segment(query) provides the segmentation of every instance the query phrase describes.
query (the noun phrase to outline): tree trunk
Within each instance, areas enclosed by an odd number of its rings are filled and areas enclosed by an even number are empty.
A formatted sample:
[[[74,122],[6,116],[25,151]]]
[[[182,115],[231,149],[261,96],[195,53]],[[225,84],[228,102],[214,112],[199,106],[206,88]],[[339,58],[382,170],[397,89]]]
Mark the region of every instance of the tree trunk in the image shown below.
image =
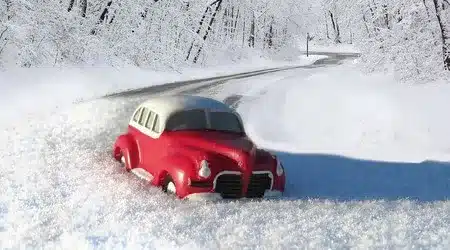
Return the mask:
[[[234,38],[236,29],[235,24],[236,15],[234,6],[232,6],[231,9],[231,19],[230,24],[231,22],[230,29],[230,37],[233,38]]]
[[[210,5],[208,5],[204,12],[204,13],[199,23],[199,26],[196,32],[198,34],[200,34],[201,29],[206,18],[208,11],[210,11],[212,5],[216,3],[218,1],[214,2]],[[195,41],[194,40],[191,44],[190,49],[189,47],[188,53],[186,59],[187,60],[189,60]]]
[[[109,9],[112,4],[113,1],[111,0],[107,3],[107,5],[104,9],[101,15],[100,14],[99,22],[101,23],[105,21],[106,21],[107,18],[109,13]]]
[[[69,13],[73,8],[75,1],[76,0],[70,0],[68,10]]]
[[[365,14],[362,15],[362,16],[365,28],[366,28],[366,32],[367,32],[369,39],[371,36],[367,23],[367,20]]]
[[[213,23],[214,23],[215,19],[216,16],[219,11],[220,7],[222,3],[222,0],[219,0],[210,5],[212,5],[215,3],[217,4],[216,8],[210,20],[210,22],[207,29],[205,34],[203,37],[203,41],[206,41],[207,38],[210,31],[211,31]],[[196,56],[194,58],[193,62],[197,64],[198,58],[202,50],[203,46],[200,46],[200,47],[197,52]]]
[[[8,27],[7,27],[2,31],[0,33],[0,42],[3,41],[5,41],[3,45],[2,46],[1,48],[0,46],[0,54],[2,53],[4,48],[7,43],[7,38],[5,34],[6,34],[7,30],[8,32]],[[4,36],[5,35],[5,38]]]
[[[443,57],[444,69],[450,71],[450,20],[448,17],[450,9],[450,3],[446,0],[433,0],[436,12],[436,15],[441,33],[442,45]]]
[[[350,44],[353,44],[353,34],[351,28],[350,31]]]
[[[423,0],[423,4],[426,10],[427,15],[430,20],[431,18],[431,14],[430,16],[429,10],[426,3],[426,0]]]
[[[337,22],[337,19],[336,21],[333,14],[330,10],[329,12],[330,17],[332,24],[332,25],[335,35],[334,41],[337,43],[341,43],[340,38],[340,31],[339,26]]]
[[[228,23],[227,14],[228,8],[226,7],[224,11],[223,18],[223,33],[226,34],[227,32],[227,27]]]
[[[246,36],[245,32],[246,28],[246,23],[244,18],[243,24],[242,35],[242,45],[244,48],[245,40],[245,34]]]
[[[100,16],[98,21],[97,24],[103,23],[107,19],[109,12],[109,8],[112,4],[113,2],[114,1],[110,0],[107,4]],[[95,26],[95,28],[92,29],[91,32],[92,35],[95,35],[97,31]],[[111,21],[112,23],[112,20]]]
[[[238,20],[240,17],[240,11],[238,8],[237,10],[234,21],[233,28],[233,38],[235,38],[237,33],[237,26]]]
[[[86,17],[87,5],[87,0],[81,0],[81,15],[82,17]]]
[[[250,28],[250,35],[248,40],[249,44],[249,47],[254,48],[255,44],[255,16],[253,12],[253,15]]]
[[[369,2],[368,5],[371,15],[371,20],[374,25],[373,25],[374,27],[375,35],[379,33],[380,29],[378,25],[376,23],[375,11],[374,10],[371,6]],[[376,4],[375,7],[376,9]]]
[[[326,13],[325,14],[325,18],[326,32],[327,39],[330,39],[329,33],[328,20],[327,22],[328,19]]]
[[[268,32],[266,34],[266,40],[267,46],[270,50],[273,46],[273,41],[274,31],[273,27],[274,21],[273,15],[272,18],[269,28]]]
[[[389,20],[388,7],[385,3],[382,7],[383,7],[384,15],[384,22],[387,28],[387,29],[391,29],[389,23],[390,23]]]

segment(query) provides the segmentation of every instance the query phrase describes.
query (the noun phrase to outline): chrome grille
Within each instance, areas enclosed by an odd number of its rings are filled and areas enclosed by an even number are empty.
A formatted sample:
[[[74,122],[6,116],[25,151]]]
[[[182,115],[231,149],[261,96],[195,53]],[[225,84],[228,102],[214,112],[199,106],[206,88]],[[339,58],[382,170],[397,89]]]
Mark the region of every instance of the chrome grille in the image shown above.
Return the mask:
[[[218,176],[216,180],[215,188],[215,192],[220,194],[224,199],[233,198],[239,198],[241,197],[242,187],[242,182],[241,175],[231,174],[223,174],[219,176]]]
[[[261,198],[264,196],[265,190],[271,189],[271,185],[272,179],[269,173],[253,173],[250,179],[247,191],[246,197],[249,198]]]

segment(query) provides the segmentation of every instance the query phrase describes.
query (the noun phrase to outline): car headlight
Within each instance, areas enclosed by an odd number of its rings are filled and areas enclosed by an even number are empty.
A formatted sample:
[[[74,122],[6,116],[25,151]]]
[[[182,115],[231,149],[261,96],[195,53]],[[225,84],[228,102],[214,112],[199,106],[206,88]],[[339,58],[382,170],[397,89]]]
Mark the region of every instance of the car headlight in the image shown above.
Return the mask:
[[[210,170],[208,162],[206,160],[202,160],[200,164],[200,170],[199,168],[198,174],[200,177],[207,178],[211,175],[211,170]]]
[[[283,175],[284,171],[283,167],[280,160],[278,158],[277,161],[276,174],[279,176]]]

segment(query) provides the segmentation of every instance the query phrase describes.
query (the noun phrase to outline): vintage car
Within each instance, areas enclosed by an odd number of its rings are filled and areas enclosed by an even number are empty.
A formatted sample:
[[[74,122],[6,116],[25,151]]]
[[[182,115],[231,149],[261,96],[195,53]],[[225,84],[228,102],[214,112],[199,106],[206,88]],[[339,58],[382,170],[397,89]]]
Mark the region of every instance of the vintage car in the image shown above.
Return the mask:
[[[197,96],[177,95],[152,98],[138,106],[132,115],[128,125],[127,132],[118,137],[113,147],[113,157],[123,165],[127,170],[148,181],[152,185],[161,187],[163,191],[170,193],[181,199],[190,199],[213,200],[228,198],[267,198],[280,197],[284,191],[285,183],[285,172],[281,163],[275,155],[257,147],[246,135],[241,118],[238,113],[222,102],[213,99]]]

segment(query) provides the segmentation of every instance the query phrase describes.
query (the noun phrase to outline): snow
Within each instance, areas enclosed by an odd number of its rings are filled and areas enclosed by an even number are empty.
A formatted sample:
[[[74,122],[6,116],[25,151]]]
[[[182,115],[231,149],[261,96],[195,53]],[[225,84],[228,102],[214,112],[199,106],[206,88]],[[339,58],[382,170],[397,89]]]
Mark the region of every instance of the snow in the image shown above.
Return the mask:
[[[338,44],[329,42],[330,41],[317,41],[313,40],[309,42],[309,51],[320,52],[325,52],[346,53],[359,53],[361,52],[357,45],[353,44],[345,43]],[[306,39],[300,39],[297,43],[297,47],[301,50],[305,52],[306,52],[307,46]]]
[[[446,116],[446,107],[450,107],[450,85],[440,82],[423,85],[406,85],[398,84],[391,75],[381,74],[366,75],[357,70],[356,62],[331,68],[325,71],[321,69],[312,69],[307,71],[300,69],[241,80],[234,80],[214,91],[217,98],[221,99],[231,95],[243,95],[239,110],[246,119],[246,126],[251,136],[261,144],[274,149],[292,152],[336,154],[367,159],[415,162],[426,160],[437,160],[450,161],[450,142],[446,137],[450,123],[450,117]]]
[[[347,200],[372,198],[377,199],[388,199],[409,198],[423,201],[446,200],[450,197],[450,142],[447,137],[450,119],[446,114],[446,107],[450,107],[450,86],[442,82],[425,85],[402,85],[395,82],[393,76],[381,74],[365,75],[358,71],[355,64],[348,63],[328,70],[317,69],[306,71],[301,69],[270,75],[261,76],[246,80],[236,80],[212,92],[216,98],[222,99],[230,95],[243,96],[237,110],[243,115],[246,129],[251,138],[261,147],[275,151],[287,166],[289,195],[297,197],[321,198]]]
[[[1,112],[0,119],[4,121],[12,119],[21,113],[35,113],[37,108],[42,109],[71,105],[72,103],[126,90],[173,82],[214,77],[272,68],[308,65],[317,60],[326,56],[313,55],[308,57],[301,56],[291,62],[281,61],[272,61],[262,58],[253,58],[249,61],[245,61],[232,65],[225,65],[207,68],[186,68],[177,72],[168,72],[147,70],[134,67],[116,68],[107,67],[85,68],[76,67],[68,68],[10,68],[0,72],[0,97],[6,105],[14,107],[14,112]]]
[[[298,69],[239,80],[200,93],[221,99],[234,95],[243,95],[237,110],[242,113],[248,132],[259,145],[278,152],[284,162],[288,176],[287,197],[281,200],[254,201],[248,200],[211,203],[186,202],[170,199],[159,190],[125,172],[111,157],[111,146],[118,134],[124,131],[131,111],[146,97],[96,99],[71,105],[73,100],[115,90],[120,83],[135,80],[137,87],[163,76],[134,72],[129,74],[109,72],[102,76],[106,69],[76,71],[84,74],[65,74],[49,69],[33,69],[16,76],[10,72],[0,73],[3,79],[8,79],[8,94],[4,94],[4,112],[9,109],[18,113],[14,120],[2,121],[0,152],[2,160],[0,179],[0,189],[4,195],[0,196],[0,248],[153,249],[212,249],[361,248],[420,248],[449,249],[450,242],[449,164],[432,162],[418,164],[410,162],[422,159],[448,160],[448,144],[445,140],[445,129],[448,125],[445,109],[448,105],[447,84],[408,86],[396,85],[389,76],[379,75],[364,76],[347,64],[334,68]],[[30,113],[26,115],[16,106],[21,88],[26,90]],[[43,79],[50,70],[54,76],[45,83]],[[56,109],[49,107],[64,103],[68,104]],[[416,200],[407,200],[408,194],[415,195]],[[39,83],[35,89],[30,81]],[[402,162],[392,162],[392,157]]]

